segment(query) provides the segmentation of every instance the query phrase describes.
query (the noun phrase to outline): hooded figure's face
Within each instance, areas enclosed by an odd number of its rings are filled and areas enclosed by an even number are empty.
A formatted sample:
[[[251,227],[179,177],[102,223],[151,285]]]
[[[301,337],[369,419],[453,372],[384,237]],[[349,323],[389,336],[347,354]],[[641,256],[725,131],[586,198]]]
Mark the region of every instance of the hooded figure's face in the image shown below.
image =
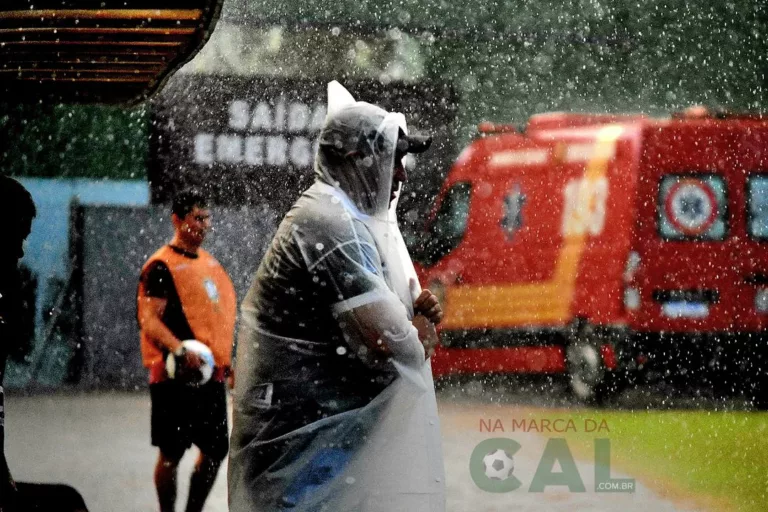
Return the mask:
[[[402,160],[396,164],[398,134],[405,129],[405,120],[401,114],[389,113],[379,107],[363,102],[355,102],[330,113],[320,134],[318,153],[316,161],[316,175],[319,180],[342,190],[362,213],[377,216],[386,213],[400,182],[406,180]]]
[[[407,182],[407,174],[404,163],[405,159],[405,154],[396,153],[394,161],[393,175],[391,188],[390,201],[390,207],[392,203],[398,196],[399,191],[403,183]]]

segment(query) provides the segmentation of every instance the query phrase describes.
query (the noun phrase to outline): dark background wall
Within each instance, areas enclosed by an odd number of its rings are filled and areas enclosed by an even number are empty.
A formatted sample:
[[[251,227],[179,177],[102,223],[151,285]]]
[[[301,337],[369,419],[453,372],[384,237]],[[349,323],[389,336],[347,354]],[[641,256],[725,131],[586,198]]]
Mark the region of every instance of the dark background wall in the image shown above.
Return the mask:
[[[232,76],[176,74],[151,103],[149,178],[152,202],[168,203],[179,188],[192,185],[206,191],[211,201],[223,205],[239,205],[265,202],[282,215],[314,180],[314,155],[317,137],[326,115],[327,83],[323,80]],[[424,215],[430,198],[440,185],[441,178],[452,162],[454,143],[456,106],[458,101],[451,87],[443,84],[395,82],[386,84],[376,81],[346,80],[344,84],[357,99],[378,104],[385,109],[404,113],[410,128],[432,134],[434,141],[430,151],[418,156],[418,165],[409,166],[408,194],[400,204],[402,215],[413,209],[413,220]]]

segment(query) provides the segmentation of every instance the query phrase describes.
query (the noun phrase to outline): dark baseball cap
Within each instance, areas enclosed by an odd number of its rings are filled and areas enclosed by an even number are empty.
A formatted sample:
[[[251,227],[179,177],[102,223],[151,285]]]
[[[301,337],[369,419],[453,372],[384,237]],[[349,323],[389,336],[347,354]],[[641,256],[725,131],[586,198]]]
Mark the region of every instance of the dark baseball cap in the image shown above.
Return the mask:
[[[400,129],[396,151],[401,154],[410,153],[422,153],[429,149],[432,142],[431,136],[424,134],[414,133],[410,134],[406,134]]]

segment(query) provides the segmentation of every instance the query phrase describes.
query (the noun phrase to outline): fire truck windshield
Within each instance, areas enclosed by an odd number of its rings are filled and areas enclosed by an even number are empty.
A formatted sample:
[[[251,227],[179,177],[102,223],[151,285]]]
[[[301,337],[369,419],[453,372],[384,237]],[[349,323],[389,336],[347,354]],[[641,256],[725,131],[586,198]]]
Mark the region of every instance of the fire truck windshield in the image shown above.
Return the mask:
[[[459,182],[451,186],[445,193],[433,222],[428,228],[427,238],[423,252],[419,258],[425,265],[433,265],[458,246],[464,236],[468,222],[471,188],[471,182]]]

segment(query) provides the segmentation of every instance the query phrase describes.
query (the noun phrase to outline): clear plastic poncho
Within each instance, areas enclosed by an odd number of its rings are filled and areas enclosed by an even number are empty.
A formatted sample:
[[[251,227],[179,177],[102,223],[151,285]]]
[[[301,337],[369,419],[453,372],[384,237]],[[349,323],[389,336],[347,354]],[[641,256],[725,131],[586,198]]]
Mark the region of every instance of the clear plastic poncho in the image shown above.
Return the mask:
[[[303,194],[281,224],[243,302],[237,352],[235,402],[229,468],[229,504],[231,512],[290,510],[294,511],[373,512],[383,511],[436,512],[444,511],[444,478],[440,431],[430,366],[412,323],[413,301],[420,291],[413,266],[397,226],[392,186],[398,131],[407,132],[404,116],[355,100],[336,82],[329,84],[328,117],[321,133],[316,165],[316,182]]]

